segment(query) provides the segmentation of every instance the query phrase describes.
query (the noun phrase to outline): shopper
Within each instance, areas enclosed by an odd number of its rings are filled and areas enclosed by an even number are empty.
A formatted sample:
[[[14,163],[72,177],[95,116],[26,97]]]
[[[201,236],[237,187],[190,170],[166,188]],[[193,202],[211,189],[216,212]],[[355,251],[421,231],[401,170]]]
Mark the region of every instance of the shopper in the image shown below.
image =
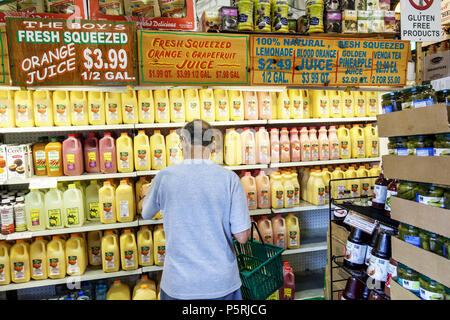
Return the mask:
[[[178,165],[165,168],[157,174],[148,190],[143,201],[142,217],[151,220],[160,209],[163,215],[166,240],[166,253],[161,284],[161,300],[196,299],[241,300],[241,283],[236,258],[234,254],[232,236],[240,243],[246,243],[249,238],[251,224],[244,190],[239,178],[233,171],[225,169],[209,160],[213,129],[206,121],[195,120],[185,125],[181,132],[181,145],[185,160]]]

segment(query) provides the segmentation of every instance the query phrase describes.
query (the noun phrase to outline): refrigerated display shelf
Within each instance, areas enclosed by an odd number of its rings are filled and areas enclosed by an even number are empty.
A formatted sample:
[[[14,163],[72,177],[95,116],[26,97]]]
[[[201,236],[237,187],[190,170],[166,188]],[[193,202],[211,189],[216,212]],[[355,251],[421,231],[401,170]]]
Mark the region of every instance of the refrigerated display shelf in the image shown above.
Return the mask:
[[[288,162],[276,163],[272,163],[268,166],[271,168],[294,167],[305,166],[326,165],[341,164],[355,163],[372,162],[379,162],[381,161],[381,157],[376,157],[372,158],[364,158],[350,159],[328,160],[311,161],[299,162]]]
[[[271,209],[257,209],[255,210],[249,210],[250,214],[250,216],[265,215],[269,215],[273,212],[272,211]]]
[[[300,232],[300,247],[297,249],[286,249],[281,255],[290,255],[297,254],[327,250],[327,243],[326,239],[327,229],[319,229],[315,230],[304,231],[304,233],[302,229]]]
[[[324,279],[325,269],[320,269],[318,270],[307,271],[295,273],[295,288],[296,290],[294,300],[304,300],[316,298],[320,299],[324,297]]]
[[[139,218],[138,223],[139,226],[154,225],[159,224],[163,224],[163,219],[147,220],[145,220],[141,218]]]
[[[299,124],[310,124],[333,123],[345,123],[368,122],[376,122],[378,118],[374,117],[354,117],[350,118],[320,118],[298,119],[278,119],[268,120],[268,124],[284,124],[288,125]]]
[[[163,266],[159,266],[153,265],[155,266],[149,266],[140,268],[142,269],[142,273],[149,272],[156,272],[163,271]]]
[[[329,209],[329,205],[328,204],[322,205],[314,205],[308,202],[301,200],[300,205],[295,207],[288,208],[272,209],[273,214],[274,213],[281,213],[298,212],[305,211],[318,210]],[[336,206],[332,204],[332,209],[336,208]]]
[[[0,130],[0,134],[34,133],[39,132],[64,132],[87,131],[100,131],[123,130],[135,130],[135,124],[119,124],[117,125],[97,125],[75,126],[63,126],[41,127],[35,127],[1,128]]]
[[[95,173],[96,174],[87,173],[77,176],[62,176],[56,177],[38,176],[34,176],[31,178],[20,180],[8,180],[2,184],[5,185],[12,185],[29,184],[31,180],[35,179],[40,180],[51,179],[55,179],[59,182],[68,181],[91,180],[107,179],[114,178],[121,179],[119,178],[133,177],[137,177],[136,172],[131,172],[129,173],[115,173],[111,174]]]

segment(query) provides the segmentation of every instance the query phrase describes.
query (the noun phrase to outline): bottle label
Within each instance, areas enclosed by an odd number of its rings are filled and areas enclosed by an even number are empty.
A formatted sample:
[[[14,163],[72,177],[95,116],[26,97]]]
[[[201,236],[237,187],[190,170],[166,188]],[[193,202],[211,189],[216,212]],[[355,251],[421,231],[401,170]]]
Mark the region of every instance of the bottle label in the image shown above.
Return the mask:
[[[78,225],[79,223],[79,208],[77,207],[73,207],[75,208],[67,208],[66,211],[67,219],[67,223],[69,226]]]
[[[101,263],[101,248],[96,246],[90,248],[91,254],[91,258],[93,263]]]
[[[345,185],[338,185],[337,188],[338,193],[337,198],[340,199],[344,198],[345,196]]]
[[[332,102],[332,114],[337,115],[341,114],[340,101],[341,100],[333,99]]]
[[[416,108],[420,108],[430,106],[434,104],[434,99],[432,98],[427,98],[429,99],[425,99],[414,101],[413,102],[413,107]]]
[[[107,168],[112,168],[112,153],[110,152],[105,152],[103,153],[104,161],[104,167]]]
[[[270,234],[266,234],[264,237],[264,243],[272,243],[272,235]]]
[[[35,152],[35,165],[36,171],[45,171],[46,169],[46,160],[45,151],[39,150]]]
[[[294,190],[290,189],[291,190],[286,190],[286,203],[287,207],[293,207],[295,205]]]
[[[113,103],[109,103],[111,104],[108,104],[108,115],[110,120],[113,121],[117,121],[118,119],[118,108],[117,104]]]
[[[382,110],[384,114],[388,113],[392,113],[393,111],[393,105],[386,105],[388,106],[384,106],[383,105]]]
[[[284,192],[282,191],[276,191],[276,205],[278,208],[282,208],[284,204]]]
[[[346,100],[344,106],[344,114],[351,115],[353,115],[354,111],[353,113],[353,105],[351,99],[349,103],[347,102],[350,100]]]
[[[303,144],[301,156],[302,156],[301,160],[304,161],[311,161],[311,152],[310,145],[306,143],[304,144]]]
[[[361,104],[361,100],[358,100],[357,111],[358,114],[361,115],[365,115],[366,112],[365,111],[364,101],[363,99]]]
[[[374,114],[378,113],[377,110],[377,99],[371,98],[369,98],[369,112]]]
[[[311,145],[311,160],[318,160],[319,156],[319,148],[318,144],[314,143],[312,144]]]
[[[161,149],[155,149],[154,152],[153,156],[154,166],[162,166],[163,164],[163,150]]]
[[[31,225],[34,226],[39,226],[41,225],[40,216],[40,210],[38,209],[30,209],[30,215]]]
[[[264,164],[270,162],[269,153],[269,147],[267,145],[263,145],[261,146],[260,147],[260,155],[259,153],[260,158],[260,162]]]
[[[17,114],[16,112],[18,122],[26,122],[30,120],[29,117],[29,111],[27,105],[18,104],[16,107],[17,107]]]
[[[203,104],[203,109],[204,117],[208,118],[212,118],[213,116],[213,112],[212,103],[209,101],[204,101]],[[240,117],[241,113],[240,112],[240,108],[239,106],[238,111],[235,110],[237,109],[233,109],[233,112],[236,112],[232,115],[236,115],[236,113],[237,111]]]
[[[247,203],[249,208],[257,207],[256,206],[257,201],[255,192],[252,191],[247,193]]]
[[[245,151],[244,155],[245,163],[254,163],[255,161],[255,155],[253,146],[249,145],[246,145],[245,147]]]
[[[75,121],[84,121],[84,109],[82,104],[73,104],[73,108],[75,119]]]
[[[397,278],[397,267],[394,265],[390,263],[389,262],[388,270],[388,274],[387,279],[385,285],[388,288],[390,288],[390,283],[392,278]]]
[[[275,241],[274,245],[282,247],[286,246],[285,245],[285,234],[283,233],[278,233],[277,235],[276,233]]]
[[[247,108],[248,116],[253,116],[257,115],[257,105],[255,100],[249,100],[248,103]]]
[[[120,217],[122,218],[126,218],[130,217],[129,206],[129,202],[127,201],[120,201]]]
[[[42,260],[40,259],[33,259],[32,262],[32,275],[36,277],[43,276],[43,269]]]
[[[364,156],[365,154],[364,140],[358,140],[357,143],[357,152],[358,156]]]
[[[385,282],[387,278],[389,260],[379,258],[372,255],[370,259],[369,267],[367,269],[368,276],[376,280],[381,282]]]
[[[372,156],[377,156],[378,154],[378,141],[374,140],[373,140],[371,145],[372,147],[371,146],[372,152]]]
[[[328,104],[328,100],[322,100],[321,98],[320,103],[320,114],[323,115],[328,115],[329,113]]]
[[[309,116],[309,105],[308,101],[304,100],[303,103],[303,116],[304,118],[308,118]]]
[[[67,272],[68,274],[72,274],[79,273],[80,271],[80,269],[77,256],[68,256],[68,267]]]
[[[444,197],[430,197],[419,195],[417,192],[416,197],[417,202],[421,203],[425,205],[433,206],[435,207],[444,208]]]
[[[404,288],[415,293],[419,293],[420,287],[420,282],[418,281],[406,280],[399,277],[398,276],[397,280],[400,285]]]
[[[54,276],[60,275],[59,260],[58,258],[52,258],[50,259],[49,260],[49,275]]]
[[[374,196],[372,200],[372,202],[373,202],[384,205],[386,200],[387,186],[375,185],[374,188]]]
[[[335,143],[337,142],[330,144],[330,159],[339,159],[339,143]]]
[[[361,185],[361,196],[367,196],[369,195],[370,185],[369,183],[363,182]]]
[[[125,251],[124,254],[125,267],[130,268],[135,266],[134,251],[130,250],[129,251]]]
[[[299,204],[300,200],[300,188],[296,186],[294,188],[294,198],[295,204]]]
[[[325,188],[318,188],[317,192],[318,196],[318,205],[324,205],[325,203]]]
[[[135,118],[135,109],[134,105],[126,105],[124,106],[125,112],[125,119],[131,121],[133,121]]]
[[[345,260],[346,260],[354,264],[357,264],[361,265],[364,263],[367,247],[366,245],[362,245],[356,244],[348,240],[346,245],[345,252]]]
[[[262,190],[260,193],[259,199],[260,203],[260,206],[265,206],[269,205],[269,191],[267,190]]]
[[[349,152],[348,143],[347,141],[341,141],[341,145],[340,150],[341,156],[349,156]]]
[[[281,151],[284,152],[289,153],[290,151],[290,144],[282,144],[281,147]]]
[[[48,122],[49,118],[48,111],[48,106],[44,104],[37,104],[37,110],[38,122]]]
[[[387,190],[386,196],[385,209],[386,211],[390,212],[391,210],[391,197],[397,195],[397,191]]]
[[[49,171],[59,171],[61,166],[60,163],[61,159],[60,158],[60,153],[57,151],[50,151],[49,150],[48,155]]]
[[[99,217],[99,203],[97,202],[91,202],[88,204],[89,208],[89,218],[92,219],[98,219]]]
[[[325,160],[329,159],[329,144],[327,143],[325,143],[321,145],[321,158]]]
[[[408,156],[409,154],[408,148],[399,148],[395,150],[397,151],[396,152],[397,156]]]
[[[263,100],[262,105],[262,107],[261,112],[263,116],[266,116],[271,115],[271,100]]]
[[[357,183],[352,183],[351,186],[351,190],[350,188],[351,193],[351,197],[359,197],[359,187]]]
[[[96,121],[97,121],[101,120],[100,107],[100,105],[98,104],[91,104],[91,120]]]
[[[166,250],[165,251],[165,246],[158,246],[157,249],[157,262],[161,264],[164,263],[165,258],[165,254]]]
[[[434,156],[446,156],[450,155],[450,148],[434,148],[434,153],[433,151]]]
[[[113,210],[112,203],[103,203],[103,214],[104,220],[109,220],[114,219],[114,214]]]
[[[293,112],[295,116],[303,117],[301,116],[303,115],[302,102],[299,100],[293,100]]]
[[[4,264],[0,264],[0,282],[1,282],[5,281],[6,277],[5,270],[5,266]]]
[[[404,237],[404,241],[415,246],[420,247],[420,237],[418,236],[413,236],[405,235]]]
[[[229,110],[228,112],[227,102],[224,100],[220,100],[218,101],[218,105],[219,117],[221,117],[228,118]]]
[[[21,280],[25,279],[24,263],[22,262],[14,262],[13,266],[14,268],[14,279],[17,280]]]
[[[9,205],[6,205],[2,207],[0,216],[1,226],[3,230],[9,230],[14,231],[14,211],[13,207]]]
[[[48,212],[49,226],[52,227],[61,227],[62,225],[61,213],[61,209],[49,209]]]
[[[290,116],[290,104],[289,100],[285,100],[284,102],[283,100],[283,105],[284,107],[282,108],[283,114],[284,117],[289,118]]]
[[[9,121],[9,111],[6,105],[0,105],[0,123],[8,123]]]
[[[368,266],[369,266],[370,262],[370,257],[371,259],[373,247],[369,246],[367,246],[367,248],[365,260],[365,265]]]
[[[97,165],[96,160],[97,156],[96,152],[88,152],[88,159],[89,167],[91,168],[95,168]]]
[[[151,261],[151,251],[150,247],[146,246],[142,246],[141,249],[141,262],[144,263],[150,263]]]
[[[420,293],[420,298],[423,300],[444,300],[444,295],[441,293],[432,292],[427,290],[423,288],[420,288],[419,295]]]
[[[115,269],[115,259],[114,252],[105,252],[105,262],[104,266],[106,270],[111,270]]]
[[[151,112],[150,103],[146,102],[143,102],[141,105],[141,109],[142,119],[149,120],[151,119]]]
[[[128,169],[130,168],[129,153],[127,152],[120,152],[120,168],[124,169]]]
[[[66,154],[67,171],[68,170],[70,171],[75,170],[75,154]]]
[[[148,160],[147,157],[147,151],[144,149],[139,149],[141,150],[137,150],[138,164],[141,167],[147,167]]]
[[[60,122],[63,123],[67,122],[67,118],[66,105],[61,104],[57,104],[56,107],[56,112],[57,110],[56,117],[56,122]]]
[[[23,204],[16,204],[14,207],[14,212],[15,218],[14,216],[15,222],[15,228],[16,232],[26,231],[27,229],[26,217],[25,210],[25,205]]]
[[[167,119],[168,114],[167,113],[166,103],[164,102],[158,102],[157,105],[157,110],[158,118],[163,120]]]
[[[294,247],[298,245],[298,235],[296,231],[290,231],[289,234],[289,246],[293,246]]]

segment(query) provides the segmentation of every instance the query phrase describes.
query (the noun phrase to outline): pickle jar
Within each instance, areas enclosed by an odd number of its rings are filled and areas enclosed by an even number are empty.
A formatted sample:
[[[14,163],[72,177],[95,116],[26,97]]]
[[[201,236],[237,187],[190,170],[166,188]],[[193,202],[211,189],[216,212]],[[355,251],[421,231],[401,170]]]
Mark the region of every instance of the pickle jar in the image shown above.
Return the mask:
[[[424,275],[420,275],[419,279],[420,287],[420,298],[423,300],[444,300],[445,294],[445,288],[443,285],[436,281],[429,278]]]
[[[434,154],[434,150],[433,145],[434,141],[433,136],[428,136],[421,135],[417,136],[412,136],[408,137],[407,147],[408,147],[408,155],[427,156],[433,156]]]
[[[436,136],[435,134],[434,149],[434,156],[439,156],[450,155],[450,134],[437,134]]]
[[[409,88],[401,91],[402,95],[402,103],[401,101],[402,110],[406,110],[414,108],[413,107],[413,101],[412,97],[413,93],[414,90],[414,95],[417,90],[414,86],[414,88]]]
[[[417,228],[411,225],[406,225],[406,226],[402,231],[403,235],[404,236],[400,239],[410,244],[420,247],[421,242],[420,235],[420,230]]]
[[[420,230],[419,234],[420,238],[420,247],[425,250],[428,251],[430,251],[430,234],[428,231],[424,230]]]
[[[444,257],[445,246],[446,244],[446,239],[443,237],[434,233],[430,233],[429,243],[429,247],[430,251],[431,251],[443,257]]]
[[[400,180],[399,183],[397,197],[408,200],[416,201],[416,195],[418,187],[416,183]]]
[[[397,155],[397,149],[401,146],[400,141],[400,137],[391,137],[390,139],[389,137],[388,148],[388,154],[391,155]]]
[[[434,91],[431,86],[432,85],[424,85],[412,89],[411,97],[413,101],[413,107],[416,108],[426,107],[435,104],[436,100],[437,100],[436,95]]]
[[[397,92],[392,92],[382,95],[382,107],[383,113],[390,113],[398,111],[402,110],[401,109],[401,104],[400,107],[397,104],[397,100],[400,94]]]
[[[450,189],[448,188],[447,187],[444,193],[444,208],[446,209],[450,209]]]
[[[400,156],[408,156],[408,137],[399,137],[397,151],[397,155]]]
[[[400,263],[398,263],[397,272],[397,283],[403,287],[404,288],[415,293],[419,293],[420,289],[419,274],[412,269]]]
[[[436,95],[437,103],[444,103],[448,106],[450,106],[450,90],[446,89],[439,91],[436,92]]]
[[[421,184],[418,191],[418,202],[423,204],[432,206],[437,207],[444,208],[444,188],[435,185],[427,184]]]

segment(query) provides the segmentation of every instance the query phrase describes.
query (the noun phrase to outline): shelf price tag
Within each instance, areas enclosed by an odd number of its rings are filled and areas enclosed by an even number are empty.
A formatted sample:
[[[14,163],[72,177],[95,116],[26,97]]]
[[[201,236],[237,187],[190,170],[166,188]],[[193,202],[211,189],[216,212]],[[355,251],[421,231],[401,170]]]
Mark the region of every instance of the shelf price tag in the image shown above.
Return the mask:
[[[45,177],[41,178],[34,178],[30,179],[29,185],[29,189],[47,189],[56,188],[57,186],[57,178],[49,177]]]
[[[22,239],[27,239],[32,238],[32,232],[16,232],[11,234],[10,234],[6,236],[6,240],[8,241]]]
[[[376,227],[378,223],[374,220],[367,217],[362,216],[352,211],[349,211],[343,222],[351,226],[359,229],[369,234],[372,234]]]

